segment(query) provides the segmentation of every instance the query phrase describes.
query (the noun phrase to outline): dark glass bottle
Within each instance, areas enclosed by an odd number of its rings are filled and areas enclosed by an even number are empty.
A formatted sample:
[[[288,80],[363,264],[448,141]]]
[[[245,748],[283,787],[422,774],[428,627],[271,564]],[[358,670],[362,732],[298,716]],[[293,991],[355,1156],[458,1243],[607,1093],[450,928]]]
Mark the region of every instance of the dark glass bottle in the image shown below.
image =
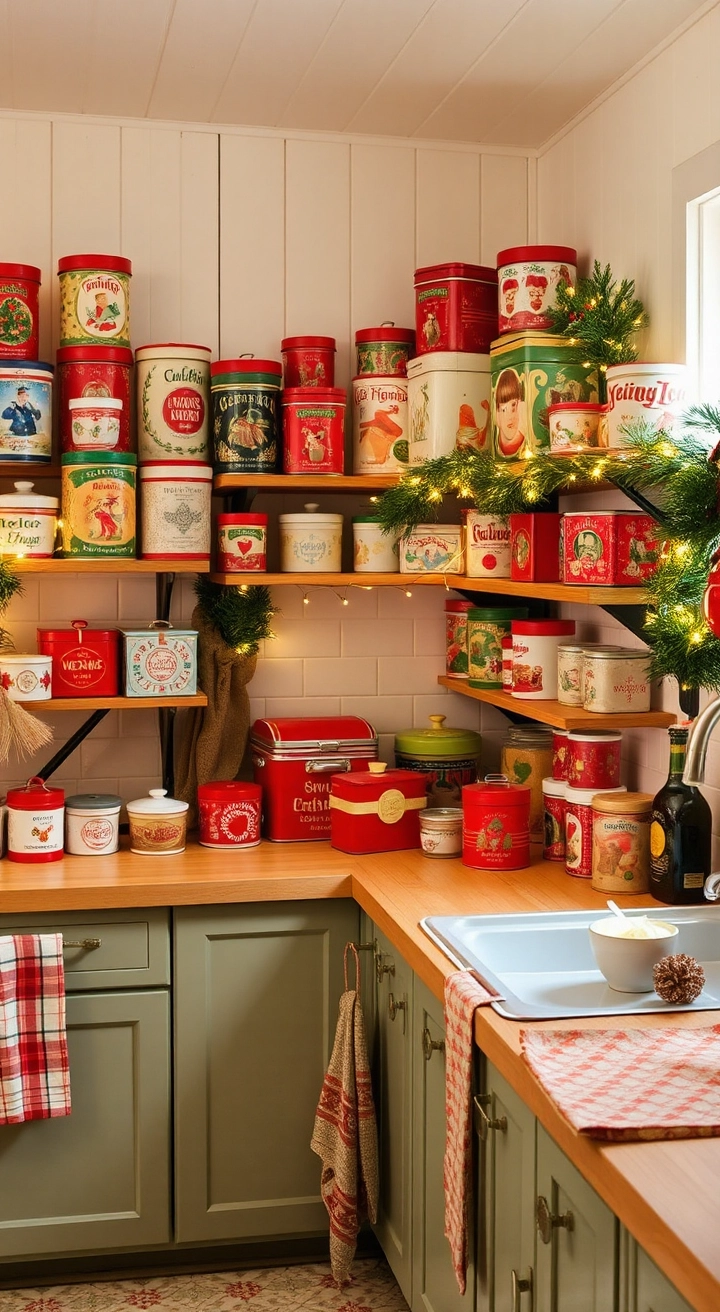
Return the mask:
[[[670,768],[667,781],[654,799],[652,808],[650,841],[651,849],[650,892],[658,901],[678,905],[703,903],[703,882],[711,870],[711,838],[712,818],[710,806],[697,787],[683,783],[682,776],[685,763],[688,729],[684,727],[673,727],[669,729],[670,745]]]

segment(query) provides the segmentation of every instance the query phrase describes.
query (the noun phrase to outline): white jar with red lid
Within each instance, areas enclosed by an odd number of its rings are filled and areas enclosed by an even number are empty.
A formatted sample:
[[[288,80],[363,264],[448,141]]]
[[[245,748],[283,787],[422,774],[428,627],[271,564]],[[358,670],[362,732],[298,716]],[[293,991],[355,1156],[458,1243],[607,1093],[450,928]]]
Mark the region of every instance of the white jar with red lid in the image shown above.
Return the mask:
[[[247,848],[257,846],[260,842],[260,831],[262,787],[254,783],[238,781],[218,781],[198,785],[199,841],[201,845],[216,848]]]
[[[513,643],[512,696],[522,699],[556,699],[558,679],[558,647],[563,637],[574,635],[576,622],[563,620],[512,620],[511,627]]]
[[[7,795],[8,819],[8,859],[22,863],[45,863],[59,860],[63,857],[64,812],[65,795],[62,788],[48,786],[41,777],[32,777],[24,787],[9,789]]]

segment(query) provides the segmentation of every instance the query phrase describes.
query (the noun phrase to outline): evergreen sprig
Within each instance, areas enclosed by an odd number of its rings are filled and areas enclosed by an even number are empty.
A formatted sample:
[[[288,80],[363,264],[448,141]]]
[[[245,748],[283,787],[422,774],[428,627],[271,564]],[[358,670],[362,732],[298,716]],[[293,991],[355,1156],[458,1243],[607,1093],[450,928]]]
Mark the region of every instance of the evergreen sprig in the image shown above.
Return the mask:
[[[648,322],[643,303],[636,297],[634,280],[622,279],[618,285],[608,264],[604,268],[595,260],[591,277],[579,279],[575,287],[560,281],[557,286],[555,304],[547,307],[553,332],[566,338],[578,363],[588,363],[598,369],[602,400],[604,400],[604,373],[608,366],[631,362],[637,359],[636,337]]]
[[[20,578],[13,571],[9,562],[5,560],[0,559],[0,615],[6,610],[13,596],[22,592],[22,586]]]
[[[263,585],[249,585],[246,591],[241,591],[239,586],[222,586],[211,581],[207,576],[199,575],[196,580],[195,589],[199,607],[206,621],[215,625],[226,643],[241,654],[250,655],[256,653],[262,640],[274,636],[271,627],[272,616],[275,612],[269,588]]]

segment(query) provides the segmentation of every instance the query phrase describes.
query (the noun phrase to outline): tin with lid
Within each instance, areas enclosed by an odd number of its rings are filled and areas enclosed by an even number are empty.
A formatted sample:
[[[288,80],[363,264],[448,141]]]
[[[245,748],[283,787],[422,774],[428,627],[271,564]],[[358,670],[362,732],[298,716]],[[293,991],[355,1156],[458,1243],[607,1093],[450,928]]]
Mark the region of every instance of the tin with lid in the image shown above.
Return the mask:
[[[267,568],[267,532],[268,514],[251,512],[231,512],[217,515],[217,562],[219,572],[265,572]]]
[[[583,658],[583,708],[596,713],[645,712],[650,711],[651,687],[649,676],[650,652],[646,649],[587,650]]]
[[[549,777],[542,780],[544,832],[543,857],[545,860],[565,862],[565,801],[566,785],[564,781]]]
[[[129,293],[132,265],[130,260],[120,256],[103,254],[80,254],[62,257],[57,264],[60,287],[60,347],[91,344],[101,342],[130,349],[129,311]]]
[[[558,649],[558,701],[566,705],[583,706],[584,651],[617,650],[610,645],[591,643],[585,643],[578,640],[570,642],[560,642]]]
[[[471,577],[483,577],[510,578],[511,570],[511,534],[509,525],[506,520],[496,515],[482,513],[474,509],[462,509],[461,514],[464,527],[465,569],[466,574]]]
[[[211,458],[208,421],[211,348],[201,345],[170,342],[152,344],[137,348],[135,352],[138,425],[138,451],[141,462],[164,460],[192,460],[204,462]]]
[[[52,403],[54,366],[40,361],[0,359],[0,468],[3,462],[30,462],[47,465],[51,462],[52,446]]]
[[[399,472],[407,468],[409,451],[408,440],[408,382],[404,376],[374,376],[362,375],[352,380],[353,470],[355,474]]]
[[[462,527],[458,524],[419,524],[399,540],[399,561],[401,574],[462,574],[464,565],[462,535]]]
[[[498,253],[499,333],[504,334],[520,330],[549,331],[553,325],[547,307],[556,305],[558,285],[574,286],[577,278],[577,253],[574,248],[558,245],[528,245],[504,249]]]
[[[319,503],[306,503],[304,512],[279,515],[280,537],[280,567],[282,572],[340,572],[342,565],[341,554],[343,515],[319,511]]]
[[[624,785],[611,789],[597,790],[593,788],[578,788],[568,785],[565,794],[565,868],[567,873],[582,878],[591,879],[592,870],[593,802],[598,791],[603,791],[604,796],[625,794],[627,790]]]
[[[136,536],[136,455],[127,453],[84,452],[75,451],[62,454],[61,463],[62,545],[64,557],[116,557],[135,558]]]
[[[116,629],[91,628],[85,619],[72,620],[70,627],[38,628],[37,635],[39,651],[52,659],[53,677],[53,690],[55,697],[84,697],[117,696],[119,691],[119,665],[120,631]]]
[[[420,843],[423,854],[431,858],[458,858],[462,852],[462,831],[463,815],[461,807],[432,807],[420,812]]]
[[[504,774],[486,775],[485,781],[465,786],[462,791],[463,827],[463,864],[481,870],[513,870],[527,867],[530,862],[530,836],[529,831],[530,789],[523,785],[511,784]]]
[[[624,429],[626,425],[642,421],[655,431],[670,434],[679,430],[683,414],[691,402],[688,368],[680,363],[635,362],[607,366],[606,378],[608,405],[608,446],[613,449],[622,449],[628,445],[628,438]]]
[[[50,558],[54,555],[57,528],[59,501],[57,497],[41,495],[34,492],[32,482],[19,481],[14,484],[15,492],[0,495],[0,554],[42,559]]]
[[[353,517],[353,572],[370,572],[395,573],[399,570],[398,537],[393,533],[385,533],[379,520],[376,515],[363,515]]]
[[[623,894],[647,893],[650,887],[650,827],[653,796],[647,793],[628,792],[620,795],[599,793],[593,798],[592,887],[602,893]]]
[[[175,628],[166,621],[153,621],[146,629],[121,629],[124,644],[125,694],[130,697],[183,696],[195,695],[197,688],[197,630]]]
[[[342,475],[344,467],[344,429],[346,394],[344,389],[332,387],[286,387],[282,397],[283,417],[283,471],[287,474]]]
[[[279,469],[281,445],[281,397],[282,365],[277,361],[242,357],[237,359],[216,361],[210,367],[210,383],[215,472],[236,472],[275,473]]]
[[[333,774],[329,799],[331,830],[330,840],[333,847],[352,854],[412,849],[420,846],[419,813],[427,806],[423,776],[405,769],[388,770],[385,762],[370,761],[366,771]]]
[[[494,268],[459,262],[450,262],[417,268],[414,278],[416,311],[416,341],[418,354],[447,351],[487,353],[498,330],[497,292],[498,276]]]
[[[32,702],[49,700],[52,696],[52,659],[44,654],[26,654],[3,650],[0,654],[0,685],[11,702]]]
[[[117,851],[119,843],[119,819],[121,804],[121,797],[110,794],[80,794],[66,798],[65,821],[65,847],[69,854],[99,856]]]
[[[39,351],[39,292],[41,281],[41,269],[35,266],[16,263],[0,263],[0,358],[36,359]]]
[[[567,401],[550,405],[548,413],[548,423],[551,455],[570,455],[588,453],[608,447],[607,406],[599,403]]]
[[[409,465],[417,465],[450,453],[455,450],[489,450],[489,421],[491,390],[491,374],[490,357],[486,354],[444,351],[419,356],[408,362],[409,456]]]
[[[451,598],[445,602],[446,638],[446,676],[452,678],[468,678],[468,614],[474,607],[474,603],[468,600],[459,598]]]
[[[60,348],[57,352],[57,404],[62,452],[77,450],[98,450],[130,452],[134,449],[131,428],[131,375],[134,354],[127,348],[94,344]]]
[[[597,511],[567,512],[562,516],[562,538],[563,582],[570,584],[607,584],[617,586],[638,586],[656,570],[661,547],[660,526],[651,516],[632,511]]]
[[[511,538],[511,580],[518,582],[558,582],[560,578],[561,515],[554,512],[520,512],[509,515]]]
[[[130,828],[130,851],[144,855],[169,855],[181,853],[185,849],[188,802],[168,797],[166,789],[155,788],[149,790],[148,796],[128,802],[127,809]]]
[[[512,620],[527,618],[528,607],[513,607],[475,607],[468,611],[468,670],[470,687],[497,689],[502,689],[502,638],[511,632]]]
[[[205,783],[198,786],[199,840],[201,845],[219,849],[256,847],[260,842],[262,788],[254,783],[234,780]]]
[[[424,777],[429,806],[434,807],[451,807],[459,805],[463,786],[477,780],[481,749],[481,735],[473,730],[445,725],[445,716],[440,713],[429,716],[429,727],[408,729],[397,733],[395,737],[395,758],[399,767],[420,773]]]
[[[568,752],[567,777],[572,787],[593,788],[599,791],[616,787],[620,782],[622,734],[618,731],[602,730],[572,730],[568,732],[567,743]]]
[[[47,785],[42,778],[34,776],[22,787],[8,789],[7,797],[8,819],[8,858],[12,861],[23,863],[44,863],[60,860],[63,855],[64,801],[65,796],[62,788]]]
[[[597,371],[587,362],[578,361],[574,349],[564,337],[549,333],[524,331],[503,336],[493,343],[490,351],[492,378],[492,428],[494,453],[499,460],[524,459],[550,447],[548,415],[551,405],[568,401],[599,402]]]
[[[334,384],[334,362],[336,350],[336,342],[333,337],[313,335],[298,335],[284,338],[281,342],[281,350],[284,373],[284,388],[332,388]]]
[[[381,326],[357,330],[355,336],[357,363],[357,376],[376,375],[392,377],[402,377],[406,376],[408,359],[413,355],[415,347],[415,331],[408,328],[398,328],[393,321],[384,321]]]
[[[149,460],[142,464],[139,471],[141,522],[141,558],[145,560],[188,560],[209,561],[211,546],[211,506],[213,471],[211,466],[195,460],[178,460],[166,463],[160,460]]]
[[[561,639],[575,633],[575,620],[535,620],[519,619],[511,622],[513,645],[512,696],[521,699],[557,699],[558,646]]]

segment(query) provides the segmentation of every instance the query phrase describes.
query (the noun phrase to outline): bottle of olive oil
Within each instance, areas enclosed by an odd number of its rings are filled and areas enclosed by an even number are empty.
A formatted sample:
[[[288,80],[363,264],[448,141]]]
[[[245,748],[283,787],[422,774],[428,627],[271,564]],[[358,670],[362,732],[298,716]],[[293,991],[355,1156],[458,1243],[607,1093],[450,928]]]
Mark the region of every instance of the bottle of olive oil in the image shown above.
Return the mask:
[[[678,905],[703,903],[703,883],[711,870],[711,830],[712,820],[710,806],[697,787],[682,782],[688,736],[688,727],[669,728],[670,746],[670,767],[667,781],[654,799],[652,807],[650,840],[651,852],[651,870],[650,891],[655,898],[665,903]]]

